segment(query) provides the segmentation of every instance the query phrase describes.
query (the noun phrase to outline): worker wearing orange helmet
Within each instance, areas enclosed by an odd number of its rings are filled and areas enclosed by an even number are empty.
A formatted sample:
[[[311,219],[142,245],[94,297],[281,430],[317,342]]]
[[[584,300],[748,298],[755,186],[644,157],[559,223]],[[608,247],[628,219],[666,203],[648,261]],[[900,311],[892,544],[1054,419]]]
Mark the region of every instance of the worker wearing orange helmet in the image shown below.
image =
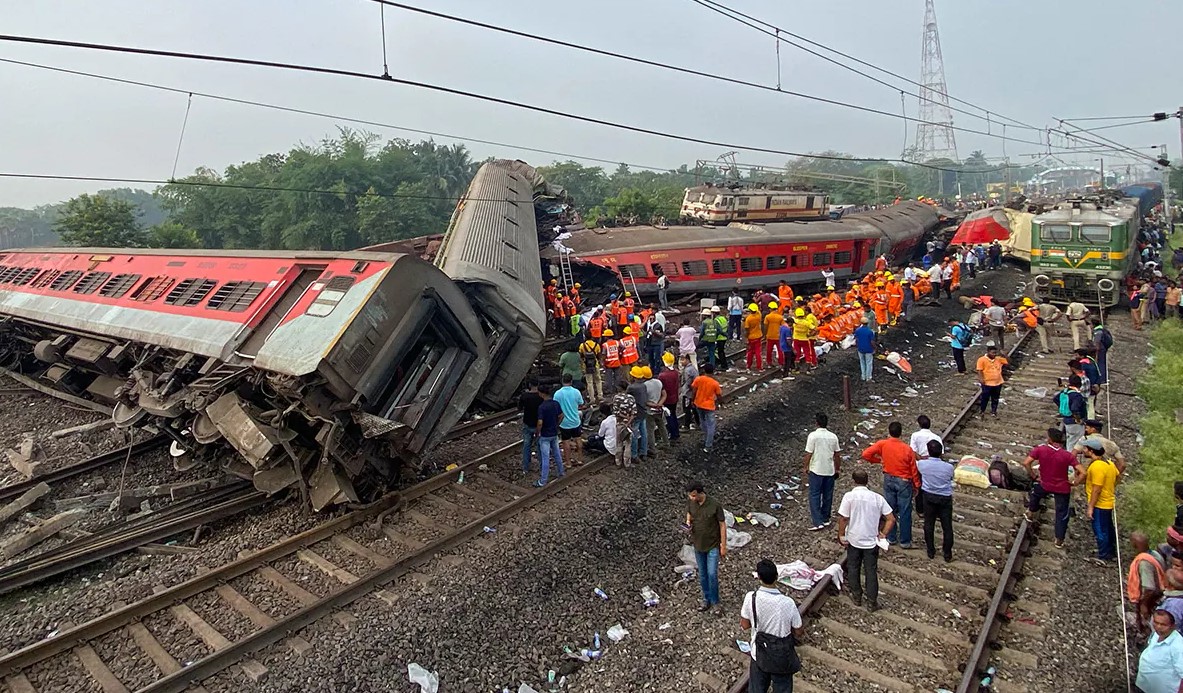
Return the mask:
[[[569,295],[577,311],[582,308],[582,302],[580,290],[581,290],[581,283],[575,283],[571,289]]]

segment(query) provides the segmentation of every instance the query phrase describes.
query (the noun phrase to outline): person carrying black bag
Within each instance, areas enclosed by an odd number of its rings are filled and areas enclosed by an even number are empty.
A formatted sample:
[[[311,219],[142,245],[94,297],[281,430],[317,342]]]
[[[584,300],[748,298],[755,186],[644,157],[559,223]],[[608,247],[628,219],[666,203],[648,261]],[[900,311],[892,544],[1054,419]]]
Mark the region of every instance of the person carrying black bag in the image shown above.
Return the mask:
[[[741,610],[740,627],[752,630],[751,653],[753,658],[749,673],[749,693],[768,693],[770,685],[774,693],[793,693],[793,674],[800,671],[801,663],[796,651],[796,642],[803,632],[801,616],[793,599],[777,590],[778,572],[775,563],[763,558],[756,566],[756,572],[761,582],[761,587],[745,596]]]

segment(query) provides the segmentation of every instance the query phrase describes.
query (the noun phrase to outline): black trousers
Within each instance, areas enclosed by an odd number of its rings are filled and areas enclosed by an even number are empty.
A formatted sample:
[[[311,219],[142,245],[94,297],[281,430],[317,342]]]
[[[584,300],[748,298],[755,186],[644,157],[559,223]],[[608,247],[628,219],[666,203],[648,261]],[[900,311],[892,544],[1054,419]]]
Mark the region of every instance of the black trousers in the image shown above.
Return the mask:
[[[847,545],[846,581],[851,595],[857,597],[864,594],[864,587],[862,576],[865,570],[865,595],[872,602],[876,602],[878,595],[878,576],[877,572],[878,550],[877,546],[867,549],[862,549]]]
[[[956,363],[958,373],[966,373],[966,366],[964,356],[964,349],[953,348],[951,349],[955,363]]]
[[[935,556],[934,535],[935,524],[939,520],[942,532],[942,554],[945,559],[951,559],[953,543],[953,501],[952,496],[943,496],[926,493],[924,497],[924,516],[923,531],[927,554],[931,558]]]
[[[985,413],[988,401],[990,404],[992,413],[997,413],[1002,385],[983,385],[981,387],[980,403],[980,412]]]
[[[770,686],[773,693],[793,693],[793,675],[771,674],[761,671],[754,660],[750,664],[748,693],[768,693]]]

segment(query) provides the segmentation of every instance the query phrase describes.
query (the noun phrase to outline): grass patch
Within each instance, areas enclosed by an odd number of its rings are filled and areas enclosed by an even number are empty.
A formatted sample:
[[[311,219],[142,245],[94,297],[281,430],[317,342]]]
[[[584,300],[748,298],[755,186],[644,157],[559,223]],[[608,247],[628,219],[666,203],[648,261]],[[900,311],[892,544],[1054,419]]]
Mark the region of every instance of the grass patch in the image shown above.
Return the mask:
[[[1171,320],[1161,322],[1150,335],[1152,365],[1138,378],[1137,393],[1147,402],[1148,412],[1141,420],[1140,427],[1144,441],[1139,451],[1139,464],[1133,479],[1123,485],[1123,525],[1146,532],[1155,541],[1165,540],[1165,529],[1174,522],[1175,508],[1172,482],[1183,477],[1183,427],[1176,422],[1176,410],[1183,409],[1183,322]]]

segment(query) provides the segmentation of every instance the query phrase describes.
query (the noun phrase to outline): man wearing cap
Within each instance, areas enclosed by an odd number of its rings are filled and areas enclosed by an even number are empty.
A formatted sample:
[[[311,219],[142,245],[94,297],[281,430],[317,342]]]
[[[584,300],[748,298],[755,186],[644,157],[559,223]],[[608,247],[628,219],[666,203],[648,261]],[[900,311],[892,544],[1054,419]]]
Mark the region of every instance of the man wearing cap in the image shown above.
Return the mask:
[[[1074,450],[1085,434],[1084,423],[1087,418],[1087,400],[1081,391],[1082,383],[1081,377],[1077,375],[1072,375],[1068,377],[1067,387],[1053,398],[1053,403],[1057,406],[1063,422],[1067,449]]]
[[[752,370],[754,360],[756,370],[762,370],[761,340],[763,336],[763,324],[759,306],[753,302],[747,306],[747,314],[744,318],[745,335],[747,340],[746,361],[746,369]]]
[[[768,314],[763,318],[765,344],[767,352],[766,357],[768,368],[774,368],[778,363],[783,366],[784,362],[784,356],[779,349],[779,332],[784,319],[778,308],[777,302],[768,302]]]
[[[1104,423],[1097,419],[1089,419],[1084,422],[1084,437],[1072,448],[1071,452],[1078,457],[1082,456],[1084,452],[1084,442],[1091,440],[1097,440],[1102,444],[1105,457],[1113,462],[1120,473],[1124,473],[1126,466],[1126,461],[1119,447],[1113,440],[1109,439],[1102,434]]]
[[[989,401],[992,415],[996,416],[999,403],[1001,390],[1004,383],[1002,370],[1008,363],[1007,359],[999,355],[997,347],[991,342],[987,344],[986,354],[978,359],[976,367],[981,388],[980,403],[980,412],[984,415]]]
[[[1116,465],[1104,457],[1104,445],[1098,440],[1084,441],[1084,455],[1087,472],[1081,479],[1086,486],[1088,503],[1086,514],[1092,524],[1097,544],[1096,562],[1104,565],[1116,558],[1116,533],[1114,523],[1115,489],[1118,473]]]
[[[1082,347],[1082,338],[1087,341],[1089,335],[1086,323],[1086,320],[1090,312],[1089,308],[1079,301],[1074,301],[1066,307],[1066,314],[1072,334],[1074,349]]]
[[[716,364],[719,371],[727,370],[730,366],[726,352],[726,345],[728,338],[729,322],[726,316],[722,315],[721,308],[717,305],[711,308],[711,316],[718,326],[715,349]]]
[[[701,319],[697,336],[699,341],[705,346],[707,363],[715,366],[716,360],[716,347],[719,328],[717,321],[711,315],[710,309],[704,308],[699,315]]]
[[[1047,330],[1043,323],[1044,322],[1033,300],[1029,298],[1022,298],[1021,307],[1016,317],[1016,321],[1021,321],[1025,326],[1028,331],[1035,331],[1040,341],[1043,353],[1053,353],[1049,346]]]

